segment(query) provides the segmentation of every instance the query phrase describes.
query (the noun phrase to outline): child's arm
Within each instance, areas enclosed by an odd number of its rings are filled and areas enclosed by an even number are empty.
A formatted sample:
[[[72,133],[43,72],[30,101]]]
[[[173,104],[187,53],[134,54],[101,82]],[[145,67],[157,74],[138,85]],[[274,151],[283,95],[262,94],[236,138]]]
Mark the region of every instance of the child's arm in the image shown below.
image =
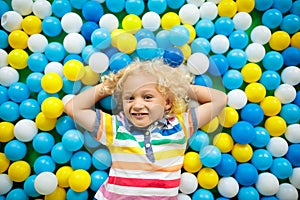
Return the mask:
[[[198,121],[198,127],[201,128],[201,127],[209,122],[220,113],[227,103],[227,95],[223,92],[222,91],[207,87],[203,86],[193,85],[191,85],[190,89],[188,92],[189,97],[194,100],[198,102],[200,104],[196,109],[196,113]]]

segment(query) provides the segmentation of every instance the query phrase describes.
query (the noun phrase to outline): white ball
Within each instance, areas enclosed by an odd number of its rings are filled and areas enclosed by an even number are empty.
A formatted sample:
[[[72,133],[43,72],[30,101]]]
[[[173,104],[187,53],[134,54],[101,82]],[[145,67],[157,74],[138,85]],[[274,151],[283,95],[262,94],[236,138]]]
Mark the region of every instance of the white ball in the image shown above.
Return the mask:
[[[198,185],[197,177],[193,174],[188,172],[183,172],[181,175],[181,177],[179,189],[182,193],[186,194],[190,194],[194,192],[197,189]]]
[[[183,24],[188,24],[192,25],[196,24],[199,19],[200,15],[200,12],[196,5],[190,4],[186,4],[182,6],[179,11],[179,16]]]
[[[299,68],[295,66],[291,66],[284,68],[281,73],[281,79],[283,83],[289,84],[294,86],[299,84],[300,82],[300,68]]]
[[[28,15],[32,13],[32,9],[33,1],[31,0],[12,0],[11,3],[12,9],[17,12],[21,14],[23,16]]]
[[[181,193],[179,193],[178,196],[178,200],[191,200],[191,197],[189,195]]]
[[[297,189],[292,185],[288,183],[283,183],[279,185],[279,190],[276,194],[276,197],[281,200],[298,200],[298,195],[299,197]]]
[[[205,54],[198,52],[191,54],[187,61],[187,69],[188,69],[190,73],[197,75],[204,74],[208,69],[209,65],[209,61],[208,57]]]
[[[228,96],[228,105],[233,108],[238,109],[240,109],[244,107],[247,103],[247,96],[245,92],[243,90],[239,89],[234,89],[229,92],[227,96]]]
[[[296,98],[297,92],[295,88],[291,85],[287,84],[281,84],[275,89],[274,96],[278,98],[282,104],[285,104],[290,103]]]
[[[198,7],[199,7],[203,4],[205,0],[187,0],[185,1],[189,4],[192,4]]]
[[[34,187],[38,193],[42,195],[46,195],[50,194],[56,190],[58,182],[56,175],[51,172],[43,172],[39,174],[38,174],[35,179],[34,182]]]
[[[0,49],[0,68],[1,68],[8,65],[8,61],[7,58],[8,54],[7,53],[4,49]]]
[[[258,175],[258,179],[255,185],[259,193],[266,196],[273,195],[277,193],[279,189],[279,182],[275,175],[271,174],[273,173],[266,172],[264,172]]]
[[[16,123],[14,127],[14,135],[19,141],[26,142],[30,142],[38,132],[38,129],[34,121],[33,121],[29,119],[22,119]]]
[[[97,73],[101,73],[107,70],[109,66],[109,59],[107,55],[101,52],[96,52],[92,54],[89,59],[89,65],[93,71]]]
[[[42,53],[44,52],[46,47],[48,44],[48,40],[44,35],[40,34],[35,34],[31,35],[28,39],[28,47],[30,51],[34,52],[38,52]]]
[[[43,19],[47,17],[52,15],[52,10],[51,3],[49,1],[45,0],[37,0],[33,3],[32,8],[32,10],[35,16],[40,17],[38,18]]]
[[[142,24],[143,28],[147,29],[151,31],[155,31],[159,29],[161,20],[160,16],[155,12],[151,11],[150,12],[146,12],[142,17]]]
[[[270,29],[268,27],[261,25],[254,27],[253,30],[251,32],[250,37],[252,41],[252,42],[257,43],[259,43],[263,45],[269,42],[270,38],[271,38],[271,34],[272,34]]]
[[[77,33],[70,33],[66,35],[63,41],[63,45],[66,51],[71,54],[80,54],[85,46],[86,46],[86,42],[84,38],[81,34]]]
[[[64,76],[63,73],[63,65],[59,62],[54,61],[50,62],[45,66],[44,73],[45,74],[52,72],[54,72],[62,77]]]
[[[221,35],[216,35],[211,38],[210,43],[211,47],[211,51],[217,54],[222,54],[226,52],[229,48],[229,39],[224,35],[219,34]]]
[[[293,171],[292,174],[289,178],[290,183],[295,187],[298,189],[300,189],[300,167],[296,167],[292,169],[294,170]]]
[[[62,98],[62,101],[65,106],[67,102],[72,99],[75,95],[73,94],[68,94],[66,95]]]
[[[62,29],[67,33],[79,33],[83,24],[82,18],[81,18],[79,14],[72,12],[68,12],[70,13],[66,13],[61,19],[61,21]]]
[[[231,198],[235,197],[238,193],[239,189],[239,185],[237,181],[232,177],[222,177],[219,181],[217,188],[218,188],[219,193],[223,196],[227,198]]]
[[[294,143],[300,143],[300,124],[292,124],[288,125],[285,133],[285,137],[289,142]]]
[[[256,63],[261,61],[264,57],[266,53],[266,51],[263,45],[259,43],[252,43],[250,44],[246,47],[245,52],[247,56],[247,60],[250,62]]]
[[[252,24],[252,18],[250,14],[246,12],[238,12],[233,18],[233,20],[234,26],[236,30],[247,30]]]
[[[10,191],[13,186],[13,182],[9,177],[7,174],[3,173],[4,174],[0,174],[0,186],[1,184],[0,191],[0,195],[3,195]]]
[[[17,70],[13,68],[8,66],[3,66],[5,67],[0,68],[0,84],[7,87],[16,82],[18,82],[19,78],[19,74]]]
[[[23,18],[18,12],[14,11],[8,11],[4,13],[1,18],[1,25],[6,31],[11,32],[15,30],[20,30],[22,28],[21,24],[23,20]]]
[[[273,157],[281,157],[285,155],[287,153],[288,149],[288,144],[286,140],[284,138],[280,137],[272,137],[266,147],[267,150],[271,153]]]
[[[110,13],[106,13],[108,14],[104,14],[100,19],[99,22],[99,26],[105,28],[110,32],[111,32],[116,29],[118,28],[119,24],[118,18],[114,15]]]
[[[218,13],[218,8],[216,4],[217,3],[211,2],[204,2],[200,7],[200,18],[205,19],[213,20],[217,17]]]

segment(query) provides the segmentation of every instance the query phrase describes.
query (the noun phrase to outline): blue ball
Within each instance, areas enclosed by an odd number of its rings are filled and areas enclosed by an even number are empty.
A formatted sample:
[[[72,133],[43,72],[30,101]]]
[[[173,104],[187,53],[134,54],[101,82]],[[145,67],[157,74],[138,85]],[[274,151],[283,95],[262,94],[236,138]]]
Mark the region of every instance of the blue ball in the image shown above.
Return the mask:
[[[300,22],[300,17],[298,15],[294,14],[289,14],[285,16],[284,16],[281,24],[280,25],[281,30],[287,32],[289,34],[293,34],[299,31],[300,29],[300,25],[299,20]]]
[[[91,35],[91,42],[94,48],[101,50],[106,48],[110,46],[112,40],[111,35],[108,29],[104,28],[105,27],[100,27],[93,31]]]
[[[247,56],[245,52],[243,50],[239,49],[231,49],[226,56],[227,59],[229,63],[229,66],[234,69],[241,69],[247,62]]]
[[[88,151],[92,152],[93,150],[93,149],[97,148],[102,144],[97,140],[95,139],[96,135],[95,133],[95,135],[90,133],[91,132],[85,131],[84,133],[85,147]]]
[[[43,73],[39,72],[32,72],[34,73],[30,73],[27,77],[26,80],[26,84],[31,92],[33,92],[37,93],[41,91],[42,90],[41,81],[41,80],[44,75]]]
[[[260,199],[262,200],[279,200],[277,197],[273,196],[265,196]]]
[[[270,8],[271,8],[272,4],[273,6],[273,1],[275,0],[255,0],[255,9],[259,11],[264,11]]]
[[[285,120],[287,124],[291,124],[298,123],[300,119],[300,109],[298,105],[290,103],[291,104],[286,104],[282,106],[282,108],[280,112],[280,116]]]
[[[192,198],[192,200],[200,200],[198,199],[205,200],[214,200],[214,197],[211,191],[204,189],[198,189],[193,193]]]
[[[148,11],[152,11],[160,15],[161,14],[162,14],[166,11],[167,7],[167,1],[165,0],[148,0],[147,7],[150,10]]]
[[[20,117],[19,109],[19,105],[16,103],[12,101],[6,101],[0,105],[0,118],[5,121],[12,122],[16,120]]]
[[[51,37],[55,37],[59,36],[62,31],[62,26],[60,21],[57,17],[53,16],[47,16],[49,17],[45,17],[42,22],[42,30],[46,37],[47,36]]]
[[[10,141],[4,146],[4,153],[8,160],[9,159],[11,161],[15,161],[20,160],[24,158],[27,152],[27,147],[25,143],[15,139]]]
[[[299,16],[300,16],[300,1],[294,1],[292,6],[290,10],[291,15],[292,14],[295,14]]]
[[[0,19],[4,13],[10,10],[10,8],[8,4],[4,1],[0,1]]]
[[[281,157],[282,158],[275,158],[271,167],[270,168],[270,172],[275,175],[278,179],[285,179],[291,176],[293,172],[293,167],[289,160],[285,158]]]
[[[71,3],[67,0],[54,0],[52,3],[52,13],[59,18],[63,17],[66,13],[68,13],[72,11],[72,7]]]
[[[77,151],[72,155],[70,163],[71,163],[71,167],[75,170],[80,169],[88,170],[91,166],[92,165],[91,156],[88,152],[84,151]]]
[[[19,103],[25,100],[26,99],[28,99],[30,95],[30,91],[28,87],[25,83],[21,82],[16,82],[12,84],[11,84],[8,89],[8,97],[13,101],[17,103]]]
[[[98,23],[97,23],[93,21],[88,21],[84,22],[81,28],[81,34],[84,38],[87,41],[91,41],[91,36],[94,31],[99,28],[99,27]]]
[[[154,40],[155,40],[155,36],[153,32],[148,29],[146,29],[142,28],[138,30],[134,35],[137,41],[140,41],[141,39],[148,38]]]
[[[99,170],[104,170],[108,169],[111,165],[112,163],[112,159],[109,151],[105,148],[99,148],[101,149],[97,149],[92,155],[92,163],[95,168]]]
[[[92,45],[88,45],[84,47],[81,54],[82,59],[84,63],[89,63],[89,59],[92,54],[98,51],[99,50],[96,50]]]
[[[63,59],[63,63],[64,65],[67,61],[72,60],[77,60],[81,62],[83,62],[83,60],[81,56],[77,54],[69,54]]]
[[[103,53],[109,58],[110,58],[115,54],[120,52],[117,48],[110,46],[112,47],[109,47],[103,50]]]
[[[279,27],[283,19],[283,16],[281,12],[277,9],[270,9],[266,11],[265,11],[262,16],[262,24],[266,26],[270,29],[273,29]]]
[[[182,6],[185,2],[185,0],[167,0],[167,6],[172,9],[178,9],[182,7]]]
[[[250,186],[256,183],[258,178],[258,172],[257,170],[252,164],[248,163],[242,163],[238,165],[235,174],[234,172],[234,176],[238,183],[244,186]]]
[[[237,167],[237,163],[234,157],[230,154],[222,154],[221,157],[221,162],[214,168],[220,176],[225,176],[223,177],[231,176],[235,172]]]
[[[82,192],[76,192],[70,188],[69,188],[66,194],[66,199],[71,199],[69,200],[73,199],[76,200],[74,199],[87,200],[88,198],[88,190],[86,190]]]
[[[195,26],[196,35],[201,38],[210,39],[215,33],[215,26],[213,22],[211,20],[207,19],[202,19],[198,21]]]
[[[80,90],[82,86],[82,85],[81,81],[71,81],[69,80],[65,77],[63,77],[63,85],[62,90],[67,94],[77,94]]]
[[[34,186],[34,182],[36,177],[38,176],[34,174],[34,175],[29,176],[25,181],[24,184],[23,189],[24,187],[24,192],[30,197],[37,197],[41,195],[36,191],[36,190]]]
[[[164,63],[165,63],[170,66],[173,67],[177,67],[182,64],[182,63],[184,59],[184,57],[182,51],[180,49],[173,47],[171,48],[169,48],[164,51],[163,57]]]
[[[129,55],[121,52],[118,52],[111,56],[110,60],[109,61],[109,69],[115,73],[124,68],[131,63],[132,60],[131,59]]]
[[[246,121],[239,121],[233,125],[231,130],[231,134],[234,141],[241,144],[246,144],[250,143],[254,140],[256,135],[255,134],[255,130],[252,124]]]
[[[251,160],[251,162],[256,169],[260,171],[264,171],[269,169],[272,166],[273,160],[272,154],[267,150],[265,149],[256,149],[253,153]]]
[[[248,187],[241,187],[239,191],[237,196],[239,200],[240,199],[259,200],[260,198],[260,196],[258,192],[254,187],[250,186]]]
[[[84,142],[84,138],[82,133],[78,130],[74,129],[70,129],[63,134],[62,139],[62,143],[66,150],[71,151],[77,151],[83,147]]]
[[[189,138],[188,143],[191,149],[192,149],[197,152],[200,152],[201,149],[209,144],[209,139],[208,135],[204,132],[200,130],[198,130]]]
[[[255,138],[251,143],[252,146],[259,148],[264,147],[269,143],[270,139],[270,135],[268,131],[264,127],[256,126],[255,128],[254,126],[255,134]]]
[[[21,116],[26,119],[35,119],[36,117],[40,112],[40,105],[37,100],[29,98],[29,99],[24,100],[20,105],[19,107],[19,111]]]
[[[274,90],[279,86],[281,82],[281,78],[279,74],[275,71],[271,70],[265,70],[262,74],[260,79],[259,82],[265,86],[266,90]]]
[[[99,189],[101,185],[105,182],[108,177],[108,175],[106,171],[102,171],[97,170],[93,172],[92,172],[90,176],[91,176],[91,180],[90,189],[95,192]]]
[[[182,46],[187,43],[190,37],[190,35],[189,31],[185,26],[181,25],[177,25],[177,26],[172,27],[169,33],[169,39],[171,43],[175,46]]]
[[[45,50],[45,54],[48,60],[51,61],[58,62],[62,61],[65,57],[66,55],[66,51],[62,43],[56,42],[51,42],[46,46]]]
[[[42,155],[35,160],[33,165],[33,169],[36,174],[39,174],[43,172],[54,172],[56,168],[56,165],[54,161],[51,157],[52,156],[46,155]]]
[[[70,2],[73,8],[78,9],[78,10],[82,9],[84,5],[88,0],[70,0]]]
[[[3,49],[7,48],[9,44],[8,41],[8,35],[5,31],[1,30],[0,31],[0,48]],[[1,2],[4,2],[2,1],[0,1],[0,4],[1,6]],[[1,14],[0,12],[0,17],[1,15]],[[0,11],[1,12],[1,9]]]
[[[76,128],[74,120],[70,117],[66,115],[59,117],[56,123],[56,130],[58,134],[62,135],[67,131],[71,129],[75,129]]]
[[[202,74],[200,75],[196,75],[194,79],[194,83],[195,85],[199,85],[208,87],[212,87],[213,86],[213,82],[211,78],[207,75],[206,74]]]
[[[228,68],[229,68],[229,64],[227,59],[224,55],[220,54],[216,54],[209,57],[209,65],[208,72],[214,76],[220,76],[227,72]]]
[[[158,47],[164,49],[164,50],[169,48],[173,47],[172,43],[169,41],[169,37],[170,31],[168,30],[162,30],[158,31],[158,32],[155,37],[155,41],[156,41]]]
[[[223,85],[224,83],[224,87],[231,90],[240,88],[242,86],[243,82],[243,77],[240,71],[235,69],[230,69],[223,75],[222,80]]]
[[[286,157],[292,165],[294,167],[299,167],[300,165],[300,156],[299,158],[300,152],[300,144],[291,144],[288,149],[288,151],[286,155]]]
[[[201,38],[199,37],[195,39],[194,39],[190,45],[192,53],[194,53],[198,52],[202,53],[206,55],[208,55],[211,50],[211,46],[209,41],[205,38]]]
[[[24,190],[20,188],[14,188],[16,189],[12,189],[11,192],[10,190],[6,197],[6,200],[29,200],[29,198],[26,194]]]
[[[158,50],[156,42],[153,39],[149,38],[144,38],[140,40],[139,40],[137,44],[136,52],[140,59],[143,59],[150,60],[158,56]]]
[[[272,8],[278,9],[280,12],[285,13],[289,11],[291,9],[293,1],[291,0],[284,0],[286,1],[278,0],[273,0],[274,2],[272,6]]]
[[[127,0],[125,3],[125,11],[129,14],[133,14],[138,16],[142,14],[145,8],[145,4],[143,0]]]
[[[282,55],[284,62],[284,64],[287,66],[296,66],[300,64],[300,49],[299,49],[295,47],[290,47],[286,48],[282,53]]]
[[[236,30],[234,31],[230,34],[228,38],[230,43],[230,47],[233,49],[243,49],[247,46],[249,41],[249,37],[247,33],[245,31],[241,30]]]
[[[296,97],[293,102],[295,104],[299,106],[300,108],[300,91],[297,91],[296,96]]]
[[[63,142],[59,142],[57,143],[53,146],[53,147],[51,151],[51,156],[54,161],[59,164],[64,164],[68,162],[70,161],[68,160],[70,160],[73,153],[74,152],[66,150],[63,144],[61,143]]]
[[[282,68],[282,67],[284,63],[284,59],[282,54],[276,51],[268,51],[262,61],[263,65],[263,67],[267,70],[271,70],[276,71]]]
[[[220,163],[222,158],[221,153],[221,152],[216,146],[210,145],[205,145],[200,151],[200,159],[203,165],[207,167],[215,167]]]
[[[55,143],[55,140],[51,133],[46,132],[42,132],[34,136],[32,143],[32,145],[35,151],[41,154],[45,154],[50,152],[52,149]]]
[[[263,121],[264,117],[264,113],[262,108],[257,104],[253,103],[247,103],[242,109],[240,115],[242,120],[248,122],[252,125],[255,126],[259,124]]]
[[[228,17],[225,16],[221,16],[223,17],[220,17],[216,20],[215,25],[215,30],[216,34],[219,34],[227,36],[231,34],[234,29],[234,24],[232,19]]]
[[[41,104],[42,104],[42,103],[46,98],[51,97],[55,97],[59,98],[59,95],[56,93],[51,93],[53,94],[48,93],[43,90],[42,90],[38,93],[37,97],[38,103]]]
[[[114,98],[111,96],[106,96],[106,97],[101,99],[99,102],[100,105],[104,110],[111,111],[117,108],[117,103],[115,99],[116,98]]]
[[[82,12],[82,16],[83,16],[85,20],[89,21],[93,21],[98,23],[100,19],[103,15],[104,14],[104,10],[102,6],[99,2],[95,1],[88,1],[83,5]]]
[[[9,100],[7,88],[1,85],[0,86],[0,105],[5,102]]]

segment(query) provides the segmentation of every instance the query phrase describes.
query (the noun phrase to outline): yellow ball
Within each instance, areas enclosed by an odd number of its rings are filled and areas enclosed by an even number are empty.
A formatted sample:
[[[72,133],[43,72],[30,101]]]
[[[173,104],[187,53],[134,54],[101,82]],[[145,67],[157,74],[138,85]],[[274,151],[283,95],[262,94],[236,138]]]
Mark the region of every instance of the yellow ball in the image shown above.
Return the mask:
[[[90,66],[87,66],[84,68],[85,70],[84,76],[81,78],[81,82],[85,85],[89,85],[90,86],[94,85],[98,83],[100,79],[100,74],[93,71]]]
[[[271,36],[270,41],[269,39],[269,44],[272,49],[277,51],[281,51],[287,48],[290,44],[291,40],[290,36],[287,32],[283,31],[275,31]]]
[[[130,14],[126,16],[125,16],[122,21],[122,26],[124,30],[129,32],[133,34],[137,32],[137,31],[141,29],[142,25],[142,21],[141,21],[140,17],[134,14]]]
[[[175,26],[180,25],[181,21],[180,22],[180,17],[174,12],[168,12],[164,14],[161,19],[161,27],[166,30],[169,30]]]
[[[9,53],[7,57],[8,63],[10,66],[14,68],[19,70],[22,69],[26,68],[28,65],[28,57],[29,57],[27,52],[22,49],[14,49]]]
[[[227,153],[231,151],[233,147],[234,143],[233,139],[232,139],[231,135],[230,135],[227,133],[220,133],[216,135],[215,136],[213,140],[213,143],[215,146],[219,148],[222,153]]]
[[[8,142],[14,138],[14,124],[10,122],[0,122],[0,142],[4,142],[4,143]]]
[[[218,185],[219,179],[218,175],[214,169],[210,168],[204,168],[200,170],[197,176],[198,182],[201,187],[205,189],[212,189]]]
[[[280,101],[277,97],[273,96],[267,96],[260,102],[260,106],[263,110],[264,111],[264,115],[269,116],[274,116],[278,114],[281,110],[282,106]]]
[[[200,160],[200,156],[199,153],[194,152],[190,151],[191,152],[187,152],[184,157],[183,168],[188,172],[193,173],[197,172],[202,168],[202,164]]]
[[[66,198],[66,192],[64,188],[58,187],[57,187],[54,192],[51,193],[47,195],[45,195],[45,200],[65,200]]]
[[[125,32],[118,35],[117,42],[117,47],[119,51],[128,54],[133,53],[136,49],[137,44],[137,40],[133,34],[126,32]]]
[[[240,144],[236,143],[233,147],[232,152],[231,152],[233,157],[237,160],[235,161],[242,163],[247,162],[251,159],[253,154],[253,150],[251,146],[248,144]]]
[[[68,181],[69,177],[72,173],[74,171],[72,167],[68,166],[63,166],[59,168],[56,173],[56,176],[58,180],[58,185],[65,188],[69,187],[69,185]]]
[[[85,72],[83,63],[78,60],[70,60],[66,62],[63,67],[63,73],[65,77],[69,80],[73,81],[77,81],[81,79],[84,75]]]
[[[202,130],[207,133],[211,133],[215,131],[216,131],[219,126],[219,122],[218,117],[214,117],[216,118],[213,118],[210,122],[205,125],[201,127],[201,131]]]
[[[177,47],[178,48],[182,51],[184,58],[185,62],[191,55],[191,50],[190,45],[186,44],[185,45]]]
[[[188,24],[184,24],[183,26],[185,26],[188,30],[190,34],[190,35],[189,39],[187,43],[189,44],[193,42],[196,37],[196,33],[195,29],[192,25]]]
[[[42,112],[40,112],[36,117],[35,122],[38,128],[39,129],[43,131],[49,131],[55,128],[57,119],[55,118],[50,118],[46,117],[44,113]]]
[[[265,98],[266,94],[266,90],[264,86],[260,83],[254,82],[256,83],[251,83],[249,84],[245,87],[245,91],[248,101],[255,103],[257,103],[261,101]]]
[[[29,38],[27,34],[24,31],[20,30],[15,30],[11,32],[8,36],[8,42],[11,47],[15,49],[26,49],[28,45],[28,38]]]
[[[251,83],[255,82],[259,80],[262,74],[262,71],[259,65],[255,63],[250,63],[246,64],[241,70],[241,73],[245,82],[250,83]]]
[[[78,169],[78,170],[73,171],[69,177],[69,180],[68,180],[70,188],[76,192],[82,192],[88,189],[91,183],[91,179],[90,175],[87,171],[82,169]]]
[[[237,10],[237,6],[236,2],[235,2],[232,0],[222,0],[224,1],[220,1],[220,3],[218,5],[218,13],[220,17],[225,16],[231,18],[236,14]]]
[[[294,34],[291,38],[291,46],[295,47],[299,49],[300,49],[300,32],[298,32]]]
[[[283,135],[286,131],[287,127],[287,125],[285,121],[282,117],[278,116],[272,116],[267,119],[266,119],[265,123],[265,127],[268,131],[271,136],[276,137]]]
[[[10,164],[10,160],[6,157],[4,153],[0,152],[0,164],[1,162],[0,167],[0,173],[1,173],[5,172],[8,168]]]
[[[16,161],[10,165],[9,169],[8,170],[8,175],[12,181],[17,182],[22,182],[26,180],[29,176],[31,172],[31,168],[29,164],[27,162],[20,160],[21,161]]]
[[[249,13],[254,9],[255,5],[255,0],[236,0],[237,7],[237,11],[240,12],[245,12]]]
[[[57,118],[62,115],[62,114],[64,110],[64,105],[61,99],[60,99],[56,97],[48,97],[42,102],[41,106],[41,110],[47,118]]]
[[[116,29],[111,32],[111,37],[112,39],[111,44],[112,46],[117,48],[117,44],[118,36],[121,34],[126,32],[125,30],[121,29]]]
[[[42,23],[41,19],[36,16],[32,15],[28,15],[30,16],[26,16],[21,23],[22,29],[29,35],[37,34],[41,33],[42,29]]]
[[[219,122],[223,127],[228,128],[232,127],[238,120],[239,119],[239,115],[237,111],[234,108],[230,107],[225,107],[220,113],[218,116]]]
[[[63,81],[61,77],[61,76],[54,72],[49,72],[42,77],[41,81],[41,85],[42,87],[46,92],[51,94],[59,92],[62,89],[63,85]]]

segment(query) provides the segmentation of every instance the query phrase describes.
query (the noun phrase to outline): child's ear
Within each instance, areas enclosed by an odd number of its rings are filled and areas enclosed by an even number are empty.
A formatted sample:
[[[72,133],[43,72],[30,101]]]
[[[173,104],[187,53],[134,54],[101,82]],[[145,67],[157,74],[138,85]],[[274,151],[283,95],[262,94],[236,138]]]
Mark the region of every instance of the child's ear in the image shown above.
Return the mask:
[[[172,102],[171,98],[168,98],[166,99],[165,110],[169,110],[172,106]]]

